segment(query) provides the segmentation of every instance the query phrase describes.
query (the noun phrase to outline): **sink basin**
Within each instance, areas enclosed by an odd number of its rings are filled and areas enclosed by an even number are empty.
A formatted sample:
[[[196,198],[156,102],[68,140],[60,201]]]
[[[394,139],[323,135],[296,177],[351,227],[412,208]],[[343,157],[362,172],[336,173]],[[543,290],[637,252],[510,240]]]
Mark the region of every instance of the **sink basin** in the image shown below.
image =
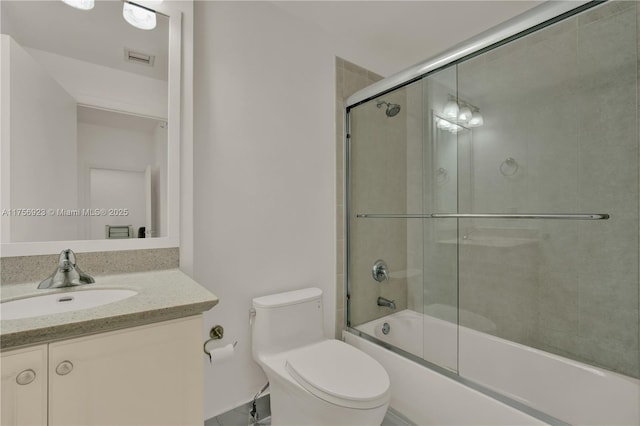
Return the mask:
[[[92,308],[123,300],[137,294],[136,291],[124,289],[94,289],[90,290],[81,290],[62,292],[31,297],[4,302],[0,304],[0,319],[5,320],[27,318],[45,315],[49,315]]]

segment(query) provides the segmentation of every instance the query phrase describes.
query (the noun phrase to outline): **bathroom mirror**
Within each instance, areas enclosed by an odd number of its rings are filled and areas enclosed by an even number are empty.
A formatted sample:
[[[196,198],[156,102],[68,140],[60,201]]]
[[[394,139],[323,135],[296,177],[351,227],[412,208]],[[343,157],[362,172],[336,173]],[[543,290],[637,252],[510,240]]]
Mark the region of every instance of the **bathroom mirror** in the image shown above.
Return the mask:
[[[53,253],[70,246],[79,251],[95,251],[178,246],[179,235],[180,69],[181,13],[155,8],[155,29],[141,29],[130,25],[123,16],[124,1],[96,0],[91,10],[79,10],[60,1],[4,1],[0,2],[1,64],[1,109],[0,170],[1,256]],[[139,1],[140,5],[153,7],[151,2]]]

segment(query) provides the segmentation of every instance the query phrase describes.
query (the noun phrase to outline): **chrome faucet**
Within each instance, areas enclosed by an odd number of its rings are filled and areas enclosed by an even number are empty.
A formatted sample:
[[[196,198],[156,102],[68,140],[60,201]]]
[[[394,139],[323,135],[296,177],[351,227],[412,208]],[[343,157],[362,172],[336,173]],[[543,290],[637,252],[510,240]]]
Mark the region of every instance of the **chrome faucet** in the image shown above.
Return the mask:
[[[387,298],[382,297],[378,297],[377,300],[377,305],[387,307],[391,309],[396,309],[395,301],[386,299]]]
[[[51,276],[41,282],[38,286],[39,289],[58,288],[75,286],[93,283],[95,282],[94,278],[84,272],[77,266],[74,251],[67,249],[61,252],[58,260],[58,264],[57,268]]]
[[[385,261],[379,258],[374,264],[372,270],[372,275],[374,279],[378,282],[382,282],[389,279],[388,267]]]

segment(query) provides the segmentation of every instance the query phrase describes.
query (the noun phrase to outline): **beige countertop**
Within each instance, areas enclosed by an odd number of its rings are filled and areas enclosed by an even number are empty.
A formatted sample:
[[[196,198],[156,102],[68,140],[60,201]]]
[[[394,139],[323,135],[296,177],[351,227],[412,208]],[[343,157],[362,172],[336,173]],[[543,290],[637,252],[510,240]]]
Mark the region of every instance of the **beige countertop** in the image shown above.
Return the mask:
[[[38,282],[4,285],[0,286],[0,298],[2,302],[22,298],[54,293],[61,293],[94,289],[128,289],[136,291],[138,294],[123,300],[93,308],[56,314],[9,320],[2,319],[0,304],[0,349],[4,350],[19,347],[146,324],[200,314],[218,304],[218,298],[178,269],[163,270],[116,275],[95,276],[96,283],[71,288],[42,290],[37,288]]]

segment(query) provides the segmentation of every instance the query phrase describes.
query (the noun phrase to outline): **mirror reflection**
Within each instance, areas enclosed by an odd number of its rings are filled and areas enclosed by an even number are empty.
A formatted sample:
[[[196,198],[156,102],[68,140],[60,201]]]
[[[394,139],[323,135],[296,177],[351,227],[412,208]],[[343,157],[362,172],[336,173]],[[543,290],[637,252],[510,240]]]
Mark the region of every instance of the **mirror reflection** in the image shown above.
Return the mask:
[[[1,177],[2,243],[100,239],[161,237],[167,235],[167,152],[168,68],[169,18],[156,13],[156,26],[152,29],[135,28],[123,16],[123,1],[96,1],[91,10],[79,10],[60,1],[3,1],[1,5],[1,120]]]

